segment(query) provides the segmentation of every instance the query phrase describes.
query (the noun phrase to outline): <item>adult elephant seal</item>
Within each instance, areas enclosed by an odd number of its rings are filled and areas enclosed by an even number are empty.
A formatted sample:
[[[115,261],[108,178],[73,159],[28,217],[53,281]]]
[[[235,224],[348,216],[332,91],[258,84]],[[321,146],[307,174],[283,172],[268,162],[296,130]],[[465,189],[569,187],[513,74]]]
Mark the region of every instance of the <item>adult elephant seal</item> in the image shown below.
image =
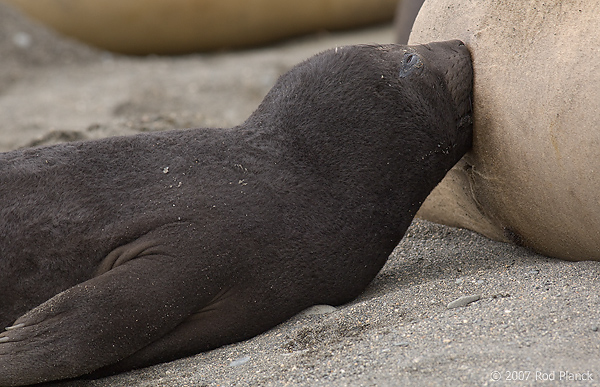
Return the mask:
[[[65,34],[92,45],[120,53],[141,55],[154,54],[180,54],[200,51],[239,48],[258,45],[317,31],[354,28],[391,20],[398,0],[174,0],[124,1],[120,0],[2,0],[17,7],[31,17]]]
[[[471,49],[475,74],[474,133],[473,151],[450,173],[425,203],[420,213],[425,218],[451,225],[469,228],[495,239],[524,245],[546,255],[571,260],[600,260],[600,115],[597,108],[600,97],[600,22],[600,1],[520,0],[495,1],[491,0],[473,1],[439,0],[425,2],[412,30],[411,42],[421,42],[448,37],[460,37]]]
[[[9,152],[0,155],[0,307],[2,324],[14,324],[0,336],[0,385],[20,385],[87,374],[100,369],[101,374],[122,371],[178,358],[255,336],[314,304],[342,304],[355,298],[375,276],[401,238],[424,198],[471,146],[472,127],[470,119],[472,72],[468,50],[460,41],[454,41],[420,46],[377,45],[341,47],[319,54],[294,68],[280,79],[245,124],[231,129],[198,129],[138,135]]]

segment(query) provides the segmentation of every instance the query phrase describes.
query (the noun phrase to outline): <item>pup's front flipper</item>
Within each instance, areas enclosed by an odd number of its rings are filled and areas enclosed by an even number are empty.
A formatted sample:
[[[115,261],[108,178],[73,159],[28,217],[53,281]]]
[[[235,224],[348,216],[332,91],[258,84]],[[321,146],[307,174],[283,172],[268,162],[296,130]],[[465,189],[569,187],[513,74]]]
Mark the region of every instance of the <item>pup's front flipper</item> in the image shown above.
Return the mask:
[[[204,307],[216,294],[218,289],[204,273],[207,268],[205,261],[189,255],[196,251],[192,230],[182,226],[168,226],[150,233],[127,245],[120,247],[118,252],[112,255],[117,266],[96,277],[68,289],[28,312],[17,320],[13,326],[0,335],[0,386],[26,385],[46,381],[79,376],[126,358],[171,331],[189,316]]]
[[[286,302],[285,306],[278,304],[278,300],[273,298],[274,289],[266,288],[261,288],[256,282],[247,287],[225,289],[221,292],[205,307],[191,315],[175,328],[162,337],[128,357],[116,363],[92,373],[91,377],[101,377],[112,374],[192,355],[227,344],[244,340],[260,334],[288,318],[294,313],[289,310],[294,310],[293,301]]]

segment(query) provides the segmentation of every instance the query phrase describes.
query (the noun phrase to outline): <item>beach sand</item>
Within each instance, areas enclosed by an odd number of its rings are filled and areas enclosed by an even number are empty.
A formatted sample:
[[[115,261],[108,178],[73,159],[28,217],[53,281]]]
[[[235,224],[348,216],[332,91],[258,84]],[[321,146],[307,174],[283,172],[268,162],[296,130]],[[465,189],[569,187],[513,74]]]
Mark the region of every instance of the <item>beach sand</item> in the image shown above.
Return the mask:
[[[360,297],[347,305],[314,308],[252,339],[180,360],[102,379],[67,381],[48,385],[96,387],[121,386],[429,386],[600,385],[600,262],[567,262],[541,256],[522,248],[492,241],[473,232],[416,220],[379,275]],[[253,111],[280,74],[298,62],[324,49],[347,44],[393,42],[394,33],[391,25],[335,34],[325,32],[267,47],[239,51],[172,57],[123,57],[95,50],[53,34],[0,5],[0,151],[67,141],[169,129],[206,126],[225,127],[241,123]],[[448,308],[448,304],[464,296],[479,296],[478,300],[462,307]]]

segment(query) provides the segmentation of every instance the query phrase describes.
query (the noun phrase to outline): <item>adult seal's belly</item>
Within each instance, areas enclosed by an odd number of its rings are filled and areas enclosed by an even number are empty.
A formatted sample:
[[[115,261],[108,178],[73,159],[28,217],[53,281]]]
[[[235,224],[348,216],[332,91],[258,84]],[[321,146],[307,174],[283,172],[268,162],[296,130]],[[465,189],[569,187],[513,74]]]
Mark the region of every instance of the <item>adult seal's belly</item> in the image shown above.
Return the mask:
[[[280,78],[251,117],[240,126],[229,129],[194,129],[73,143],[0,153],[0,323],[10,328],[0,335],[0,386],[21,385],[88,374],[103,375],[179,358],[257,335],[313,304],[342,304],[356,297],[373,279],[403,235],[425,197],[471,146],[471,97],[472,71],[468,49],[459,41],[452,41],[424,46],[376,45],[337,47],[305,61]]]
[[[499,1],[487,0],[474,2],[442,0],[425,2],[414,25],[410,41],[415,43],[451,37],[462,38],[472,51],[475,75],[474,94],[474,147],[465,160],[452,170],[423,206],[420,214],[428,219],[455,226],[470,228],[494,239],[522,244],[548,256],[571,260],[600,260],[600,114],[597,109],[600,98],[600,26],[598,20],[600,1]]]

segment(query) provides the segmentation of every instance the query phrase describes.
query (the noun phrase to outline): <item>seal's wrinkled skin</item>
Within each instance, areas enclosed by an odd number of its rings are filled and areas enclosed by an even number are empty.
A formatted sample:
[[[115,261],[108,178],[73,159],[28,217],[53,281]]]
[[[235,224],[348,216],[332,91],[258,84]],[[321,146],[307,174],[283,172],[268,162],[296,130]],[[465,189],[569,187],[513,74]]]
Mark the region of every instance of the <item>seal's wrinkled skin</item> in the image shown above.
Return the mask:
[[[20,385],[90,374],[100,375],[141,367],[186,356],[257,335],[313,304],[340,304],[352,300],[371,282],[403,235],[425,197],[471,146],[471,99],[472,71],[469,52],[460,41],[453,41],[412,47],[395,45],[341,47],[316,55],[282,76],[252,116],[240,126],[229,129],[193,129],[72,143],[0,154],[0,323],[11,327],[0,335],[0,386]]]

